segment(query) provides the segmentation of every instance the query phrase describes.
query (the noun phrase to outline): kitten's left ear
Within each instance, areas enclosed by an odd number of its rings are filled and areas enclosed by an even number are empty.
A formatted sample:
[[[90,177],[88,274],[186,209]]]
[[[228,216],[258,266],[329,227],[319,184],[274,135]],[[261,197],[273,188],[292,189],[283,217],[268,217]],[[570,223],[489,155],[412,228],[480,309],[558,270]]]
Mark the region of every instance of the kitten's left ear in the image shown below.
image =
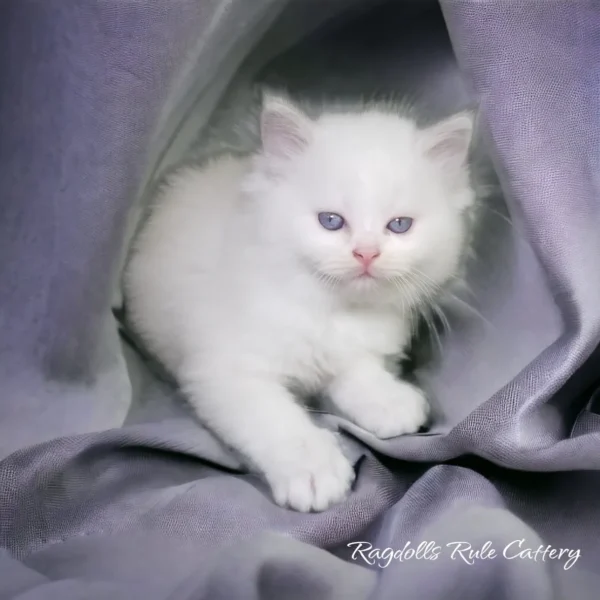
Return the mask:
[[[312,138],[312,126],[314,122],[290,101],[281,97],[265,93],[263,100],[263,105],[260,122],[263,150],[266,156],[282,159],[287,159],[302,153],[309,144]]]
[[[421,141],[423,150],[426,156],[436,162],[446,170],[449,174],[456,173],[466,166],[470,144],[472,139],[474,126],[474,113],[465,110],[421,131]]]

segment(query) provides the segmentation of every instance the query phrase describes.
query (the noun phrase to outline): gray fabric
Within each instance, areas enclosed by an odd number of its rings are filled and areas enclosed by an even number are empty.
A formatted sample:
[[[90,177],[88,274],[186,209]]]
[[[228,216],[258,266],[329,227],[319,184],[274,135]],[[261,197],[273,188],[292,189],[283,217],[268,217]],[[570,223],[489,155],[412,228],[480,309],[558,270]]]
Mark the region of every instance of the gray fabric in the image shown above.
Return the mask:
[[[599,570],[600,417],[594,391],[597,384],[600,292],[598,186],[600,143],[598,81],[600,9],[594,0],[503,1],[445,0],[441,5],[461,71],[457,70],[437,7],[429,2],[230,0],[5,0],[0,7],[0,461],[0,548],[0,599],[328,599],[597,599]],[[513,230],[495,223],[493,248],[473,271],[474,304],[483,318],[462,314],[445,342],[444,357],[427,375],[443,415],[429,433],[380,442],[332,416],[317,416],[347,432],[346,443],[357,464],[357,484],[348,501],[322,514],[296,514],[273,505],[267,490],[192,419],[180,397],[126,337],[122,342],[111,309],[128,240],[155,176],[185,152],[237,71],[239,81],[253,77],[286,83],[293,91],[315,91],[325,80],[329,90],[350,95],[368,87],[412,93],[442,113],[468,102],[472,94],[482,102],[482,120],[515,226]],[[468,541],[477,549],[489,540],[496,551],[522,537],[534,549],[541,544],[581,551],[572,569],[563,560],[477,559],[472,566],[452,555],[445,543]],[[346,545],[361,541],[397,550],[431,540],[444,549],[437,560],[392,560],[387,567],[369,566]],[[304,43],[282,55],[296,39]]]

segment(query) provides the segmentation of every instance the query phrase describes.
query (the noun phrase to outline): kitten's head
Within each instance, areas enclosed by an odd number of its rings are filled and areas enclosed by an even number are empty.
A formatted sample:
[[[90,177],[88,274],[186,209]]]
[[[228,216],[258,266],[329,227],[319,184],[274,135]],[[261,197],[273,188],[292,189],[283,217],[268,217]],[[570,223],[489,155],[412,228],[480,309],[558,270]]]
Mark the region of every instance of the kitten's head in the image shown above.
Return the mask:
[[[467,157],[473,129],[472,115],[461,113],[427,128],[419,128],[413,120],[393,113],[374,109],[357,112],[326,113],[313,120],[290,101],[266,95],[261,117],[262,151],[257,159],[249,187],[257,198],[266,234],[283,255],[294,255],[322,281],[341,293],[371,299],[402,294],[404,301],[417,302],[436,291],[455,275],[461,263],[467,231],[465,213],[474,203],[474,192],[470,184]]]

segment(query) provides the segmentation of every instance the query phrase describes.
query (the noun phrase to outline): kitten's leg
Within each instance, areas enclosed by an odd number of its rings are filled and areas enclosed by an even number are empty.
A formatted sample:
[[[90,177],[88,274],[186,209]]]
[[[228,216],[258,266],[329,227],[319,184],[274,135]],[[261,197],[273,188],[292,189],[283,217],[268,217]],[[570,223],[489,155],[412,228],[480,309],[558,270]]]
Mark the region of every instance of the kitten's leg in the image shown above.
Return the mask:
[[[429,410],[427,401],[422,391],[417,387],[405,381],[399,380],[374,359],[367,358],[353,364],[352,368],[338,375],[329,386],[328,392],[331,400],[346,418],[380,438],[387,438],[418,431],[427,421]]]
[[[270,486],[276,503],[300,511],[321,511],[342,500],[347,494],[354,478],[353,467],[341,451],[334,433],[316,426],[286,388],[273,380],[231,372],[221,378],[214,374],[198,376],[188,370],[184,387],[201,420],[225,442],[246,457],[250,466],[262,473]]]

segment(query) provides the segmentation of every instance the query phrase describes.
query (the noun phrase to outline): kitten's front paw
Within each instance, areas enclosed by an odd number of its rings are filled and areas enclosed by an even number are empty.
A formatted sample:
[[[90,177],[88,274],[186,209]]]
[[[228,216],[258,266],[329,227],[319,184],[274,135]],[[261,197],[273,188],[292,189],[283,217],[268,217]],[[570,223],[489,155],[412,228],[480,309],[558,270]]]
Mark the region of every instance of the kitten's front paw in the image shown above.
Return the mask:
[[[272,490],[275,501],[279,505],[303,512],[322,511],[345,498],[354,479],[354,469],[341,450],[335,436],[332,432],[315,427],[314,429],[295,439],[291,439],[285,447],[273,450],[273,460],[269,469],[264,474]]]
[[[344,390],[338,390],[338,404],[347,417],[359,426],[381,439],[394,437],[404,434],[414,433],[427,423],[429,412],[429,405],[423,392],[417,387],[404,381],[394,379],[390,377],[381,380],[367,388],[362,387],[344,386]]]

